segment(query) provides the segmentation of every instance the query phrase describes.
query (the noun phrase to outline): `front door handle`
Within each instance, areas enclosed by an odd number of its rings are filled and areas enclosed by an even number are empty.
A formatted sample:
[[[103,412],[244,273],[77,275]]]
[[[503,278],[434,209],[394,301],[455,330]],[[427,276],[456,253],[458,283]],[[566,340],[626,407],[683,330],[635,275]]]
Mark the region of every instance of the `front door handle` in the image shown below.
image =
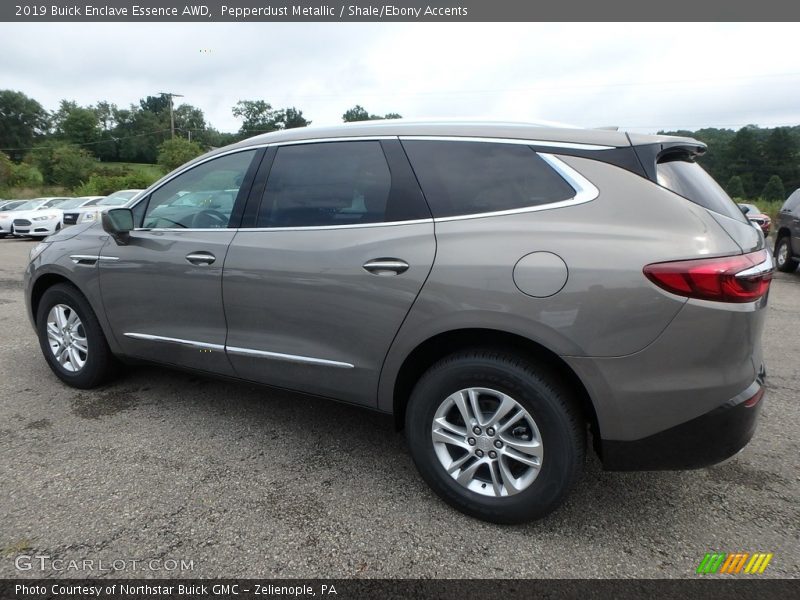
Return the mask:
[[[214,263],[216,259],[214,255],[208,252],[192,252],[194,253],[187,254],[185,258],[190,263],[194,265],[210,265]]]
[[[379,258],[377,259],[373,259],[365,263],[362,267],[367,271],[373,274],[380,275],[395,275],[400,274],[408,270],[409,264],[401,259],[391,258]]]

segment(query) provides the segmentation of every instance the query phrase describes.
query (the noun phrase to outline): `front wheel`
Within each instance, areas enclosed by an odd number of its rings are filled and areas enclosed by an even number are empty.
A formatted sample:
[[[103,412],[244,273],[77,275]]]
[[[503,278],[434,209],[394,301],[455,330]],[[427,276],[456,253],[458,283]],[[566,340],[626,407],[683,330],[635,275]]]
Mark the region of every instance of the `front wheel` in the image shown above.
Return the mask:
[[[96,387],[106,381],[116,372],[117,364],[109,348],[101,327],[91,307],[85,298],[74,286],[67,284],[57,284],[46,290],[41,299],[37,310],[36,323],[40,346],[46,360],[52,371],[64,382],[74,387],[86,389]]]
[[[406,413],[406,431],[412,456],[423,478],[442,499],[466,514],[495,523],[517,523],[543,517],[558,506],[580,474],[585,453],[585,423],[568,391],[556,383],[546,370],[513,355],[487,350],[459,352],[438,362],[425,373],[413,390]]]
[[[784,234],[776,243],[775,253],[776,265],[777,269],[782,272],[794,272],[797,268],[798,262],[792,258],[790,236]]]

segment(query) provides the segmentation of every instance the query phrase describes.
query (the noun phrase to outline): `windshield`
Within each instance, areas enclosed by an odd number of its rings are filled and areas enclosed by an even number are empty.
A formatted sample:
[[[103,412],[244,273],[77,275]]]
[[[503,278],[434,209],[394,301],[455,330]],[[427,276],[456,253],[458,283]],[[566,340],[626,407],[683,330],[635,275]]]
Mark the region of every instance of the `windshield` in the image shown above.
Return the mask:
[[[67,200],[63,201],[57,205],[59,209],[67,209],[79,207],[84,201],[78,197],[77,199]]]
[[[751,204],[746,204],[742,203],[744,204],[739,204],[739,206],[744,208],[747,209],[747,213],[750,214],[758,214],[760,213],[759,209],[755,206]]]
[[[96,205],[109,206],[117,206],[125,204],[129,200],[139,192],[118,192],[103,199],[97,202]]]
[[[657,164],[657,180],[658,184],[709,210],[740,221],[748,222],[741,211],[734,202],[712,177],[705,172],[701,166],[694,162],[677,157],[671,157]]]
[[[7,211],[15,209],[25,203],[22,201],[12,201],[0,207],[0,211]]]
[[[67,201],[67,199],[61,198],[57,199],[53,199],[43,204],[40,208],[52,208],[60,205],[66,201]]]
[[[24,203],[18,206],[15,210],[31,210],[35,209],[42,204],[42,200],[31,200]]]

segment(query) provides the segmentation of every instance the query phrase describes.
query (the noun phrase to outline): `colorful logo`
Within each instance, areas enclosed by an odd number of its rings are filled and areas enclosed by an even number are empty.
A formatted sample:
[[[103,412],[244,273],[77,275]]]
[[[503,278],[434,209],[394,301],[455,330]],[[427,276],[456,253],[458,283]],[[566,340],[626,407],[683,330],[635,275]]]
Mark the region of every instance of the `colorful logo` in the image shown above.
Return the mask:
[[[750,574],[763,574],[773,557],[773,553],[706,553],[703,559],[697,568],[696,574],[712,574],[716,573],[725,574],[737,574],[741,573]]]

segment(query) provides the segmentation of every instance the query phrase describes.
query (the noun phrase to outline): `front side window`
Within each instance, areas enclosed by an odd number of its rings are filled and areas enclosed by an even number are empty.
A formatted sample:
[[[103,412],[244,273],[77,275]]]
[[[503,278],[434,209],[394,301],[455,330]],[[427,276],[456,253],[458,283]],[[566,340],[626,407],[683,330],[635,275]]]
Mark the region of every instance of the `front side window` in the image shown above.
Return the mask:
[[[379,141],[358,141],[354,142],[332,142],[283,146],[279,148],[273,163],[257,219],[256,227],[291,227],[348,225],[380,222],[386,220],[387,206],[391,185],[391,175]]]
[[[483,142],[437,141],[427,140],[404,140],[403,144],[435,218],[488,213],[531,207],[567,200],[575,196],[575,190],[532,149],[525,145]]]
[[[151,194],[142,222],[143,228],[202,229],[228,228],[235,201],[245,176],[256,152],[256,149],[227,155],[205,162],[184,172],[159,188]]]

